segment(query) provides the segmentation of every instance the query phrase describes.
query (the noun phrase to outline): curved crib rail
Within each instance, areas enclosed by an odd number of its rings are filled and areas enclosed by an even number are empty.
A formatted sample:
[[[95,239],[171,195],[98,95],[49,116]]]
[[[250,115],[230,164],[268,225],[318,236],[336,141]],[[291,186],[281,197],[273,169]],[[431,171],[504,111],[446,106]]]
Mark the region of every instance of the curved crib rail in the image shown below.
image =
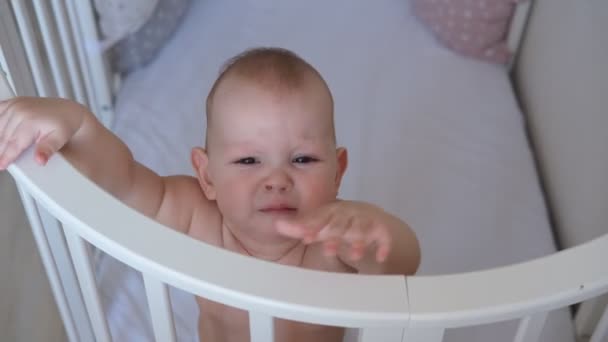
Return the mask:
[[[196,241],[165,227],[127,207],[106,193],[80,174],[60,155],[53,157],[45,168],[35,165],[30,151],[8,170],[19,185],[63,224],[70,249],[79,250],[80,237],[121,261],[143,273],[148,293],[157,293],[161,299],[159,308],[168,308],[165,283],[209,299],[250,311],[253,340],[257,334],[255,329],[261,329],[262,335],[272,330],[272,317],[330,325],[371,328],[398,328],[395,340],[400,341],[405,336],[411,341],[441,341],[445,328],[480,324],[523,317],[516,341],[534,341],[548,311],[587,299],[608,291],[608,235],[579,246],[528,262],[478,272],[435,276],[368,276],[330,273],[295,268],[253,259]],[[156,335],[175,337],[170,328]],[[96,304],[87,301],[88,312]]]
[[[122,204],[84,177],[60,155],[54,156],[44,168],[34,162],[32,151],[28,151],[19,161],[8,169],[19,185],[63,224],[66,231],[81,237],[93,245],[126,264],[159,281],[212,300],[243,309],[262,313],[269,316],[316,323],[352,327],[404,326],[408,320],[407,303],[404,276],[364,276],[349,274],[337,274],[295,268],[254,259],[234,253],[197,241],[163,226]]]
[[[411,322],[419,327],[455,327],[494,322],[516,318],[539,312],[548,311],[573,304],[599,295],[608,291],[608,234],[585,244],[527,262],[476,272],[448,275],[407,277]]]

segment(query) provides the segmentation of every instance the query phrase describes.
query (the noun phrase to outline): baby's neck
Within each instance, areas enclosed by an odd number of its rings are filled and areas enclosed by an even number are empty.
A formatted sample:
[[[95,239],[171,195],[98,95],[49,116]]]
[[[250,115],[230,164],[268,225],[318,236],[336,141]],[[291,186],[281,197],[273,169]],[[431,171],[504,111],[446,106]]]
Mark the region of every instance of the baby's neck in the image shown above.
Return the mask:
[[[284,238],[278,235],[270,239],[245,233],[237,229],[232,229],[224,223],[222,226],[222,244],[224,248],[260,259],[284,264],[297,265],[301,263],[306,246],[298,240]]]

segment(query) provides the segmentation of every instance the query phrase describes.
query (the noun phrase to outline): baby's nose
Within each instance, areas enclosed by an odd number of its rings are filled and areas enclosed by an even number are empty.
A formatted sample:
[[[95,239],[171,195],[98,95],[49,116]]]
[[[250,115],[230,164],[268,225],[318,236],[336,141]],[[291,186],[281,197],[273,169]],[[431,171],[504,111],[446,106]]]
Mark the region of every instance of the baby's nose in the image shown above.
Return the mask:
[[[267,191],[275,191],[284,192],[290,190],[293,184],[291,179],[285,172],[277,171],[279,172],[274,172],[265,180],[264,185],[264,189]]]

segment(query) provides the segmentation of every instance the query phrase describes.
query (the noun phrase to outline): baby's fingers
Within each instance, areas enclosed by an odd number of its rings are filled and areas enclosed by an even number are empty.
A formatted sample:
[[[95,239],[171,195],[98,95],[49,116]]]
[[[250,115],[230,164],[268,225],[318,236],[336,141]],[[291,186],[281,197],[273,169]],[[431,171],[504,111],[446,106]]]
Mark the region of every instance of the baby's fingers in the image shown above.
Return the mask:
[[[380,263],[386,261],[387,258],[390,252],[390,243],[386,244],[382,244],[378,245],[376,253],[376,261]]]
[[[367,248],[373,241],[366,236],[364,223],[357,219],[353,219],[350,224],[348,228],[343,235],[343,240],[350,244],[350,248],[349,253],[351,259],[358,260],[362,258],[365,254]]]
[[[43,165],[47,163],[49,158],[61,148],[63,144],[61,139],[58,138],[54,131],[44,136],[39,137],[36,145],[35,156],[36,161],[40,164]]]
[[[328,219],[325,215],[321,214],[312,215],[286,220],[278,220],[275,225],[277,231],[286,236],[297,239],[303,239],[305,243],[313,242],[318,232],[326,223]]]
[[[9,143],[12,142],[13,138],[14,132],[21,122],[22,120],[14,115],[4,113],[0,118],[0,157],[4,151]]]
[[[11,106],[15,103],[15,101],[11,99],[8,100],[0,101],[0,133],[2,132],[5,125],[7,121],[10,116],[10,110]]]
[[[350,243],[351,247],[350,253],[352,258],[355,260],[361,259],[365,254],[367,250],[375,246],[376,250],[375,258],[377,262],[384,262],[386,259],[390,250],[391,239],[388,231],[381,226],[376,225],[370,227],[371,223],[367,225],[365,222],[355,221],[344,235],[344,239]]]
[[[0,147],[0,170],[4,170],[11,163],[26,149],[32,144],[35,138],[35,133],[33,130],[29,129],[24,125],[20,125],[15,130],[14,134],[5,139]]]
[[[319,241],[323,242],[323,248],[325,255],[329,256],[333,256],[337,255],[339,249],[341,244],[342,237],[344,233],[348,228],[350,224],[350,219],[346,217],[342,216],[334,216],[332,220],[331,220],[313,237],[313,241]]]
[[[298,224],[295,224],[292,222],[284,220],[278,220],[275,225],[278,232],[288,237],[299,239],[303,238],[306,232],[305,228]]]
[[[369,237],[373,242],[376,246],[376,262],[385,262],[390,252],[392,242],[392,238],[387,229],[386,230],[383,226],[379,226],[373,229]]]

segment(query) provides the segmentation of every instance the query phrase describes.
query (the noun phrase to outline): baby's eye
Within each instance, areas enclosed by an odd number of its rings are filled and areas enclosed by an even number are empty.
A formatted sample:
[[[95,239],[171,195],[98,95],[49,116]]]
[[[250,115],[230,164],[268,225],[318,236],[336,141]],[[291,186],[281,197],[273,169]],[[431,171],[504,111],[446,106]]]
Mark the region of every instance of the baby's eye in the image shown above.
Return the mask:
[[[302,164],[315,162],[319,161],[318,159],[310,156],[300,156],[293,159],[293,162],[296,163]]]
[[[235,164],[249,165],[256,164],[258,161],[253,157],[244,157],[246,158],[242,158],[235,161]]]

